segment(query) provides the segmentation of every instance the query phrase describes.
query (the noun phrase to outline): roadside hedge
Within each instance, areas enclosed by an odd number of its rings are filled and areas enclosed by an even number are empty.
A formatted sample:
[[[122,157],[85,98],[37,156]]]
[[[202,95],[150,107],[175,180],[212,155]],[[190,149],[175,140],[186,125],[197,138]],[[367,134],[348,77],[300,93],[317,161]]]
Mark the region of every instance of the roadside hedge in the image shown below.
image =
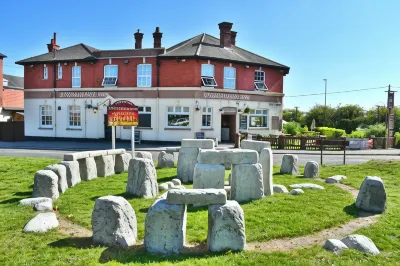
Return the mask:
[[[320,132],[321,135],[325,135],[328,139],[336,139],[347,136],[345,130],[341,129],[332,128],[328,127],[319,127],[314,131]]]

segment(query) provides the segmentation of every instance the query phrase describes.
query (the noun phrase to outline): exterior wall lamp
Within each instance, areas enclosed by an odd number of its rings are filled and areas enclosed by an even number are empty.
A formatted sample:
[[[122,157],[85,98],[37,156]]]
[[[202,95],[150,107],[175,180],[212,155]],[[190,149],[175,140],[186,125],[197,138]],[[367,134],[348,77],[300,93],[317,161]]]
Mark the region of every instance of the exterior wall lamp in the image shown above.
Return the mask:
[[[199,111],[200,109],[199,103],[196,99],[196,111]]]

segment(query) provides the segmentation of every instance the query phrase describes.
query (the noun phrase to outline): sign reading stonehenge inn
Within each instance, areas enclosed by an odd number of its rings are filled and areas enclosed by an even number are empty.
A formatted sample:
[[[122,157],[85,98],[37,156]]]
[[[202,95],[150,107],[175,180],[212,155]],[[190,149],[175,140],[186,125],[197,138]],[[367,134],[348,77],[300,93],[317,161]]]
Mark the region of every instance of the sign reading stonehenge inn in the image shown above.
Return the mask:
[[[138,107],[133,104],[132,102],[124,100],[119,100],[121,101],[117,101],[111,105],[107,107],[108,125],[109,126],[137,126],[138,124]]]

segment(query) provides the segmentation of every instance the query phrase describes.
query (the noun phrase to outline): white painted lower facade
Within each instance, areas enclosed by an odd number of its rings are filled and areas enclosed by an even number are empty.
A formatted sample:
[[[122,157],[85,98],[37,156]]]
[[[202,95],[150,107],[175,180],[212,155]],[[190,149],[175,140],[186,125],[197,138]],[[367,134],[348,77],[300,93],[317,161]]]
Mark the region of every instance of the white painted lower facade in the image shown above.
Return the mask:
[[[228,131],[243,132],[264,135],[277,135],[281,133],[280,126],[276,125],[277,116],[281,122],[282,105],[280,100],[274,102],[220,99],[192,98],[132,98],[126,97],[122,98],[112,97],[112,91],[108,96],[101,98],[97,97],[93,98],[33,98],[25,97],[25,136],[30,137],[71,138],[101,139],[105,138],[105,116],[107,112],[107,105],[110,101],[127,100],[138,106],[151,108],[151,127],[138,127],[134,129],[141,131],[141,140],[148,141],[180,141],[185,138],[195,138],[196,132],[204,132],[205,138],[218,138],[220,142],[224,130],[221,121],[225,115],[230,115],[233,125]],[[168,126],[168,111],[172,107],[185,108],[188,112],[189,125],[181,128]],[[243,113],[246,107],[255,110],[268,110],[265,112],[259,111],[267,122],[263,126],[251,127],[249,116],[247,120],[248,128],[244,128],[244,120],[242,116],[242,128],[240,128],[240,115],[251,116]],[[80,106],[80,126],[70,127],[68,106]],[[131,128],[116,127],[116,138],[127,140],[131,139]],[[47,125],[42,125],[41,112],[42,106],[48,106],[46,110],[51,114],[51,122]],[[207,89],[207,91],[229,93],[239,94],[264,95],[269,92],[243,92],[237,91],[229,92],[219,89]],[[150,88],[154,90],[194,90],[198,91],[202,88]],[[211,126],[203,126],[203,115],[210,115]],[[86,89],[82,88],[76,91],[102,91],[102,89]],[[138,91],[138,88],[125,88],[117,91]],[[38,91],[44,91],[44,89],[29,90],[31,95]],[[57,89],[52,91],[74,91],[70,89]],[[203,107],[211,113],[203,113]],[[273,128],[272,116],[276,120]],[[232,137],[228,141],[233,142]],[[92,108],[97,106],[97,110]]]

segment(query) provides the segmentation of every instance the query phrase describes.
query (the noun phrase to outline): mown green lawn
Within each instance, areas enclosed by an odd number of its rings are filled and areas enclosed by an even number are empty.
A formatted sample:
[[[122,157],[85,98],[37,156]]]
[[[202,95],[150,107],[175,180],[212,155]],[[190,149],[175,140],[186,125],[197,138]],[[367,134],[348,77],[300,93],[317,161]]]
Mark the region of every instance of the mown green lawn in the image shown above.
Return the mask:
[[[140,247],[123,250],[92,246],[89,238],[74,237],[62,235],[55,230],[42,234],[23,234],[22,228],[35,214],[31,209],[18,206],[18,200],[31,196],[33,177],[35,171],[57,161],[45,159],[0,157],[0,246],[0,265],[95,265],[100,264],[117,265],[121,263],[133,265],[146,265],[152,263],[163,265],[174,263],[181,265],[345,265],[396,265],[400,259],[400,162],[374,162],[353,166],[327,166],[321,168],[321,176],[325,177],[336,174],[344,174],[348,176],[348,184],[358,188],[366,175],[377,175],[382,177],[386,185],[388,196],[388,210],[380,219],[378,223],[359,232],[372,238],[383,254],[375,257],[352,251],[347,251],[338,256],[325,251],[319,246],[294,251],[290,253],[278,252],[269,253],[249,252],[218,254],[209,253],[201,255],[161,256],[148,254]],[[242,205],[245,213],[247,241],[265,241],[276,238],[304,235],[319,231],[326,228],[342,224],[352,219],[356,211],[352,205],[354,201],[350,194],[331,185],[325,185],[326,191],[308,191],[302,196],[278,195]],[[124,195],[127,173],[107,178],[100,178],[87,182],[83,182],[70,189],[55,202],[63,216],[81,225],[90,229],[90,216],[96,198],[105,195]],[[188,207],[187,238],[188,242],[204,242],[207,234],[207,209]],[[133,199],[129,200],[136,212],[138,223],[139,239],[143,239],[143,232],[145,213],[154,200]],[[296,177],[285,175],[274,175],[274,182],[286,185],[305,181]],[[175,177],[176,169],[157,170],[159,182],[167,181]]]

